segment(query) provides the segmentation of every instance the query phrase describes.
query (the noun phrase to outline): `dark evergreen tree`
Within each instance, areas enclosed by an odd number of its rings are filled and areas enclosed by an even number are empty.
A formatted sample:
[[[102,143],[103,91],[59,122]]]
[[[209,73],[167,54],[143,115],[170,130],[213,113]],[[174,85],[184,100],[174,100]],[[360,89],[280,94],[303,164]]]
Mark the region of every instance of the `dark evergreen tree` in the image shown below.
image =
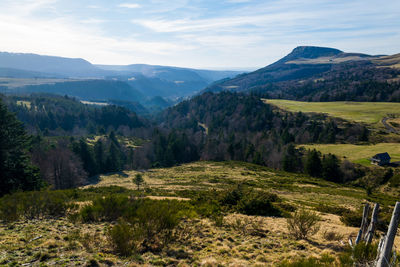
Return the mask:
[[[298,171],[302,169],[301,157],[300,156],[296,150],[295,146],[293,144],[289,144],[286,150],[284,155],[283,160],[282,166],[285,171],[293,172]]]
[[[309,152],[306,159],[305,166],[305,172],[311,176],[317,177],[321,177],[322,171],[321,159],[320,158],[319,152],[314,149],[314,150],[309,151]]]
[[[322,161],[321,166],[322,164],[322,177],[327,180],[335,182],[342,182],[342,177],[343,177],[342,173],[340,169],[339,160],[336,156],[332,154],[327,154],[329,155],[324,155]]]
[[[104,147],[103,142],[100,140],[99,140],[95,143],[94,148],[94,156],[97,168],[97,170],[99,173],[103,173],[105,169],[105,162]]]
[[[73,151],[80,157],[83,163],[83,167],[84,169],[88,174],[90,176],[96,175],[98,172],[92,149],[90,148],[84,139],[80,139],[79,143],[74,143],[73,147]]]
[[[110,146],[109,153],[106,160],[106,172],[114,172],[121,171],[123,167],[123,163],[121,158],[118,146],[113,142],[111,142]]]
[[[40,188],[44,185],[37,168],[31,165],[27,152],[29,145],[29,137],[26,133],[22,123],[17,120],[14,114],[10,113],[2,102],[0,100],[0,196],[18,190],[35,190]]]

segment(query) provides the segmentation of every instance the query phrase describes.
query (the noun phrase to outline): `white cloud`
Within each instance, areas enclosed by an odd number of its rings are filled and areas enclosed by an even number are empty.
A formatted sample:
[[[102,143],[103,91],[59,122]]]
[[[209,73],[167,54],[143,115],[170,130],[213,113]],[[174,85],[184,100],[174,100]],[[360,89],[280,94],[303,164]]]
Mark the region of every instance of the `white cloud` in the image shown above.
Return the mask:
[[[138,1],[132,0],[110,1],[94,1],[88,4],[96,4],[82,9],[78,0],[0,0],[2,4],[0,11],[0,51],[25,52],[84,58],[95,63],[120,64],[143,63],[200,67],[239,67],[262,66],[277,60],[298,45],[319,45],[335,47],[347,51],[370,53],[399,53],[397,45],[400,41],[400,22],[397,18],[400,8],[400,1],[393,1],[384,5],[378,5],[378,0],[331,1],[319,0],[268,0],[225,0],[218,2],[191,0],[156,0]],[[138,9],[134,16],[126,9]]]
[[[80,22],[86,24],[99,24],[104,23],[107,21],[105,20],[92,18],[88,18],[88,19],[81,20]]]
[[[136,3],[121,3],[123,4],[119,4],[118,7],[125,8],[133,9],[138,8],[139,8],[142,6]]]
[[[101,29],[97,27],[96,23],[77,23],[70,19],[66,18],[48,19],[28,18],[12,15],[0,15],[0,36],[8,36],[0,41],[0,51],[35,53],[42,54],[70,57],[81,57],[94,62],[112,63],[116,64],[125,63],[123,64],[135,63],[139,59],[145,60],[150,57],[154,63],[154,58],[175,53],[194,48],[190,46],[184,46],[168,42],[147,41],[129,37],[112,38],[104,35]],[[95,22],[94,20],[90,21],[87,22]]]

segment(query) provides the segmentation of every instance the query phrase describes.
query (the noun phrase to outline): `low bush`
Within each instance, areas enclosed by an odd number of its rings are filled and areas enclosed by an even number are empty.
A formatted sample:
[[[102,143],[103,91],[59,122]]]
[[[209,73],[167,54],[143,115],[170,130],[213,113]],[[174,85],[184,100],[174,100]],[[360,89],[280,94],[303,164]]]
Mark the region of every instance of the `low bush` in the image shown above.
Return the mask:
[[[187,216],[186,205],[177,201],[160,201],[146,200],[141,202],[133,216],[119,219],[116,225],[107,231],[107,235],[116,252],[122,255],[127,256],[139,251],[144,252],[148,251],[157,252],[161,250],[165,246],[169,244],[172,239],[174,229],[176,228],[182,218]]]
[[[331,206],[324,204],[319,204],[316,208],[316,210],[320,212],[327,213],[331,214],[338,215],[340,216],[349,211],[349,209],[339,206]]]
[[[275,207],[272,202],[277,200],[276,195],[264,192],[254,191],[245,195],[241,198],[237,204],[237,211],[244,214],[249,215],[272,216],[281,216],[281,210]]]
[[[340,218],[341,221],[347,226],[355,227],[359,227],[361,225],[362,217],[362,213],[360,212],[348,210],[342,214]]]
[[[41,191],[19,192],[5,196],[0,199],[0,218],[4,221],[9,222],[18,220],[22,218],[25,219],[29,219],[52,218],[66,215],[68,211],[76,209],[77,205],[70,203],[71,199],[65,192],[60,190],[61,191]]]
[[[378,243],[368,244],[362,242],[351,248],[352,247],[347,247],[344,252],[343,252],[339,255],[339,259],[341,266],[372,266],[373,263],[377,256],[377,249]]]
[[[328,267],[335,266],[335,263],[336,259],[328,254],[324,254],[319,258],[313,257],[297,259],[290,261],[287,260],[282,262],[283,263],[278,264],[278,267]]]
[[[255,190],[243,184],[239,184],[234,187],[221,193],[219,197],[219,204],[237,212],[248,215],[273,216],[282,216],[282,211],[273,203],[280,201],[277,195],[268,192]]]
[[[389,181],[389,186],[392,187],[399,187],[400,185],[400,174],[396,174],[392,176]]]
[[[129,199],[128,197],[115,195],[116,194],[111,194],[105,197],[98,197],[93,201],[91,205],[88,205],[82,208],[78,215],[83,222],[106,221],[115,221],[119,218],[125,216],[137,208],[138,201],[134,199]]]
[[[339,241],[343,239],[344,237],[344,235],[334,231],[325,231],[323,234],[324,239],[328,241]]]
[[[306,209],[302,209],[297,211],[289,218],[287,218],[287,226],[290,234],[296,239],[308,239],[312,235],[317,233],[319,229],[319,221],[322,219],[315,212],[304,210]]]
[[[129,256],[137,250],[137,244],[135,241],[137,240],[135,231],[131,224],[122,219],[120,219],[116,225],[111,228],[107,232],[107,236],[115,252],[123,256]]]

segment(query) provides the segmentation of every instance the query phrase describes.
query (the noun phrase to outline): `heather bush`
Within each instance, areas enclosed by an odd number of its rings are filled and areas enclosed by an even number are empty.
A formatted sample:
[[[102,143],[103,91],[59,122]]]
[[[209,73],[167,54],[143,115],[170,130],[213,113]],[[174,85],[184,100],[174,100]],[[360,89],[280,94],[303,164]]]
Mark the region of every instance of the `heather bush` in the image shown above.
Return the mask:
[[[115,221],[119,218],[125,216],[134,209],[135,209],[138,201],[134,199],[129,199],[125,196],[119,196],[114,194],[110,194],[104,197],[98,197],[94,199],[91,205],[88,205],[82,208],[78,215],[80,219],[84,222],[105,221]]]
[[[141,202],[134,214],[126,218],[120,218],[116,224],[107,231],[107,235],[115,251],[119,254],[126,256],[128,256],[136,252],[143,252],[150,251],[157,252],[167,245],[171,242],[174,230],[182,218],[187,216],[187,206],[177,201],[160,201],[146,200]]]
[[[302,209],[297,211],[289,218],[287,218],[287,226],[290,234],[296,239],[308,239],[312,235],[317,233],[319,229],[319,221],[322,219],[315,212],[304,210],[306,209]]]
[[[76,209],[76,205],[71,203],[70,198],[64,191],[32,191],[28,192],[19,192],[5,196],[0,199],[0,218],[4,221],[9,222],[18,220],[22,218],[27,219],[54,218],[66,215],[68,211]]]
[[[231,189],[225,191],[220,195],[219,200],[219,204],[237,212],[248,215],[273,216],[282,216],[282,211],[273,203],[281,201],[280,200],[277,195],[268,192],[255,190],[249,187],[242,184],[238,184],[238,185]]]

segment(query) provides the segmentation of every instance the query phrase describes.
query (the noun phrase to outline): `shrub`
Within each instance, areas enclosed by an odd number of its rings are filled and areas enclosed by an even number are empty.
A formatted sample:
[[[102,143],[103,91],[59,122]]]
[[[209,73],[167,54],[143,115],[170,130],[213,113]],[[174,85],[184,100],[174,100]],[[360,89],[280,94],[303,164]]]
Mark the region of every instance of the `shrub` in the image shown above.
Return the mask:
[[[399,187],[400,185],[400,174],[395,174],[397,175],[393,175],[390,179],[389,182],[389,186],[392,187]]]
[[[320,258],[313,257],[298,259],[290,261],[284,261],[277,266],[281,267],[318,267],[325,266],[327,267],[334,266],[335,258],[331,256],[328,254],[322,254]]]
[[[316,208],[316,210],[320,212],[332,214],[339,215],[339,216],[342,215],[347,212],[351,210],[348,209],[340,206],[329,206],[325,204],[319,204]]]
[[[173,229],[178,225],[180,220],[185,214],[179,206],[177,201],[166,201],[156,202],[152,201],[141,205],[137,211],[137,216],[135,219],[135,224],[143,240],[142,245],[145,250],[156,250],[169,243],[171,238]]]
[[[115,252],[123,256],[128,256],[135,252],[137,247],[137,240],[135,232],[133,228],[129,223],[122,219],[121,218],[116,225],[108,230],[106,234]]]
[[[340,218],[341,221],[347,226],[355,227],[359,227],[361,224],[362,218],[362,214],[363,213],[354,211],[348,210],[345,212],[344,212]]]
[[[119,196],[112,194],[105,197],[98,197],[94,200],[92,204],[82,208],[79,214],[80,219],[84,222],[103,221],[115,221],[119,218],[125,216],[134,210],[138,204],[136,200],[132,199],[128,199],[128,197],[124,196]]]
[[[341,266],[370,266],[376,258],[377,256],[377,249],[378,245],[377,243],[367,244],[363,242],[362,242],[351,248],[352,247],[347,247],[345,251],[339,255],[339,260],[341,264]]]
[[[7,195],[0,199],[0,217],[3,220],[8,222],[17,220],[21,218],[28,219],[51,218],[63,216],[69,211],[75,209],[76,205],[70,203],[70,199],[64,191],[33,191],[31,192],[19,192],[11,195]]]
[[[297,239],[306,239],[310,236],[318,232],[319,228],[319,222],[321,219],[315,212],[304,210],[306,209],[302,209],[295,212],[292,217],[287,219],[287,226],[290,234]]]
[[[282,214],[280,209],[274,206],[273,202],[279,201],[278,195],[262,191],[257,191],[248,187],[243,184],[239,184],[233,188],[222,193],[219,199],[220,205],[225,206],[230,209],[232,209],[240,213],[248,215],[275,216],[281,216]]]
[[[116,252],[126,256],[138,251],[151,251],[155,252],[159,251],[170,242],[174,230],[181,220],[186,214],[185,205],[177,201],[165,201],[143,200],[138,207],[135,214],[127,218],[121,218],[116,225],[107,232],[109,239]]]
[[[241,198],[237,205],[237,211],[244,214],[249,215],[274,216],[281,216],[281,211],[273,205],[272,201],[277,199],[276,195],[264,192],[254,192],[245,195]]]
[[[333,231],[325,231],[323,234],[323,238],[324,236],[325,240],[330,241],[338,241],[343,239],[344,235],[338,233]]]

